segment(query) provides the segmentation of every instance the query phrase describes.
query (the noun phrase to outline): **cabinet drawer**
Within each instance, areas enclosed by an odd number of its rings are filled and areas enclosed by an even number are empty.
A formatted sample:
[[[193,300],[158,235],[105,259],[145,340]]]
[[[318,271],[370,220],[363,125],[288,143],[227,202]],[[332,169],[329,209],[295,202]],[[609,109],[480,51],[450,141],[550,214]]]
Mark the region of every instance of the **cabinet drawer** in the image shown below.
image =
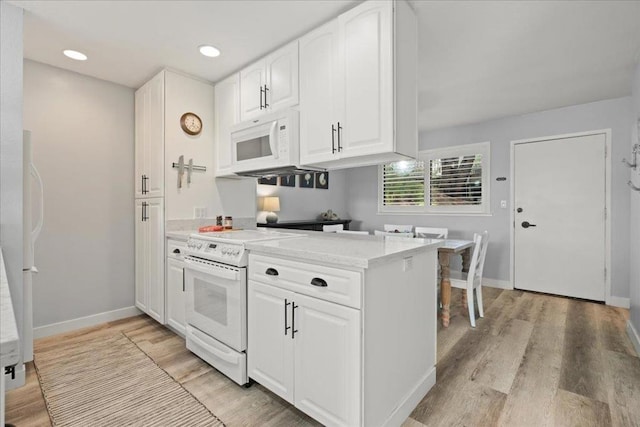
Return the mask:
[[[167,256],[174,258],[183,259],[184,257],[186,246],[186,242],[172,239],[168,239],[167,244]]]
[[[361,273],[352,271],[263,256],[250,254],[249,259],[248,277],[252,280],[290,290],[294,292],[333,302],[358,309],[361,308],[361,287],[362,278]]]

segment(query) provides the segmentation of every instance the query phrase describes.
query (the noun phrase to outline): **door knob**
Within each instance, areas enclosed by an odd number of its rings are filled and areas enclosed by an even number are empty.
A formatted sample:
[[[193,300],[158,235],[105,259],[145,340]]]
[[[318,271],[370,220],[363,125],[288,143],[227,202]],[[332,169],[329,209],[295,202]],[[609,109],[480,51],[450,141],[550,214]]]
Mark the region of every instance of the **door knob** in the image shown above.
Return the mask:
[[[536,224],[532,224],[527,221],[523,221],[525,222],[521,222],[523,223],[521,224],[523,228],[536,227]]]

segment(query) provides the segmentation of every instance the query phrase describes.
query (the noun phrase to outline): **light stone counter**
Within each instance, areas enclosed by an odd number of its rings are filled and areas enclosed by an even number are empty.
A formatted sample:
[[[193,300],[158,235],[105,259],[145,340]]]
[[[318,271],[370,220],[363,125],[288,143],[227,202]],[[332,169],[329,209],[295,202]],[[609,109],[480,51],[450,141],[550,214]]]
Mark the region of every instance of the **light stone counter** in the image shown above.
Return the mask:
[[[0,249],[0,344],[0,367],[16,365],[19,361],[20,345],[12,301],[5,269],[2,253]]]
[[[432,239],[409,238],[390,236],[373,236],[315,232],[306,231],[306,235],[297,238],[260,242],[250,242],[245,245],[251,252],[325,264],[340,266],[363,268],[368,268],[374,265],[384,263],[394,259],[408,257],[423,251],[435,250],[443,244],[444,240]]]
[[[166,238],[171,239],[187,242],[189,235],[199,232],[196,230],[189,230],[185,231],[182,230],[178,231],[169,231],[165,232]]]

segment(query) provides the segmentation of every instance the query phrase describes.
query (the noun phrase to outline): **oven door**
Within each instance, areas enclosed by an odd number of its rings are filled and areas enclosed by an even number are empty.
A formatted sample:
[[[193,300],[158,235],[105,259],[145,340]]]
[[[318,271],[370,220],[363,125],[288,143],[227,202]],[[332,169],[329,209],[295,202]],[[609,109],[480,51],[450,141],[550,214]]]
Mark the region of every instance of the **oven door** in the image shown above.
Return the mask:
[[[185,259],[185,269],[186,307],[187,323],[219,341],[240,352],[246,350],[247,342],[246,320],[247,300],[246,268],[240,268],[188,256]]]

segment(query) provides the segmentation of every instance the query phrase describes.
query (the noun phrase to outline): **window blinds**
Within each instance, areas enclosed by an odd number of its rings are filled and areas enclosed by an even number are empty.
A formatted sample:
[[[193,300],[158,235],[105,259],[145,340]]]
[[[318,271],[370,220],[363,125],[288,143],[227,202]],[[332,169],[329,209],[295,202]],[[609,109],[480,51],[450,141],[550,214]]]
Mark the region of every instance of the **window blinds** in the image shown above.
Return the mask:
[[[383,166],[383,174],[382,178],[383,192],[383,206],[424,206],[425,194],[425,170],[423,161],[401,161],[388,164]]]

